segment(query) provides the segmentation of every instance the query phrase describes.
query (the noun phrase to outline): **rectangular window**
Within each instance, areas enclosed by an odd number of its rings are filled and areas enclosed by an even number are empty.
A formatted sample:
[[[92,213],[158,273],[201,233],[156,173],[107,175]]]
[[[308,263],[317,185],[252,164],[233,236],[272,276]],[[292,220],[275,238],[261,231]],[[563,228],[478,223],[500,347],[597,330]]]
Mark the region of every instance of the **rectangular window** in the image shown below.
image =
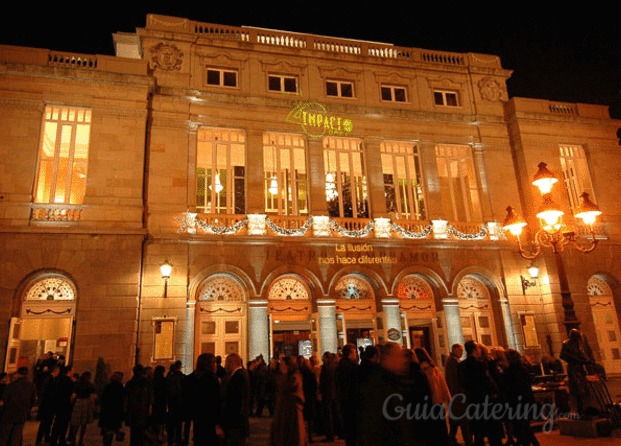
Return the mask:
[[[456,107],[459,106],[458,99],[458,94],[456,91],[440,90],[434,90],[433,94],[434,96],[434,104],[438,106]]]
[[[91,126],[91,110],[83,108],[55,106],[47,106],[44,112],[42,125],[34,199],[34,203],[82,204],[85,196]]]
[[[308,215],[308,177],[306,163],[306,140],[302,135],[275,133],[265,133],[263,137],[264,171],[264,186],[265,210],[267,214],[290,215]]]
[[[210,213],[245,214],[245,149],[246,143],[245,134],[242,130],[208,127],[199,127],[197,134],[197,145],[196,202],[197,212]]]
[[[268,87],[270,91],[282,92],[289,93],[298,93],[298,83],[296,77],[283,75],[277,75],[273,74],[268,76]]]
[[[174,319],[156,319],[153,321],[154,333],[153,361],[164,360],[169,360],[174,359],[174,353],[173,349],[174,343],[174,326],[175,322]]]
[[[366,173],[364,169],[362,140],[353,138],[328,137],[324,139],[324,169],[326,173],[326,199],[330,216],[335,217],[368,218],[368,202]]]
[[[400,102],[407,102],[407,91],[405,87],[400,86],[386,85],[381,85],[381,97],[383,101]]]
[[[351,98],[354,96],[354,86],[352,82],[348,81],[343,81],[331,80],[326,82],[326,96],[342,97]]]
[[[208,85],[226,87],[237,87],[237,81],[238,75],[237,71],[233,70],[222,69],[216,68],[207,68],[207,76],[206,80]]]
[[[382,171],[384,179],[384,193],[386,200],[387,211],[393,214],[395,219],[426,220],[426,211],[421,164],[419,150],[416,144],[408,142],[386,141],[380,144]]]
[[[482,213],[476,175],[470,146],[464,145],[456,145],[440,144],[435,148],[442,208],[446,219],[454,221],[474,221],[479,222],[482,218]]]
[[[591,200],[596,201],[594,194],[589,168],[584,149],[578,145],[562,145],[559,147],[560,153],[560,161],[563,174],[564,182],[568,195],[572,213],[575,214],[580,206],[581,202],[580,197],[584,191],[588,193]]]

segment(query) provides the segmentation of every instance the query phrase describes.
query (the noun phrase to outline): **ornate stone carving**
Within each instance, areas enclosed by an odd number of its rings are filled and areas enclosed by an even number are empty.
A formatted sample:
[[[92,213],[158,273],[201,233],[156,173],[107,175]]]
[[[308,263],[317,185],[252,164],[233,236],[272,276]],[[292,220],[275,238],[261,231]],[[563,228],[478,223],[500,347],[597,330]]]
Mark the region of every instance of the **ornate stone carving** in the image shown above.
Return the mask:
[[[500,100],[502,95],[501,88],[497,81],[490,77],[486,77],[481,79],[478,83],[479,90],[482,98],[487,101],[495,102]]]
[[[415,276],[408,276],[399,282],[396,289],[395,296],[400,299],[433,299],[433,292],[429,284],[422,278]]]
[[[268,297],[269,300],[277,299],[282,300],[302,299],[307,301],[309,298],[309,293],[303,283],[298,280],[291,277],[287,277],[279,279],[271,286]]]
[[[151,48],[151,68],[159,68],[166,71],[180,70],[183,59],[183,52],[174,45],[170,44],[160,43]]]
[[[235,301],[239,302],[244,300],[244,290],[240,284],[234,279],[228,275],[224,274],[216,274],[207,278],[200,286],[198,292],[198,301]]]
[[[51,300],[55,301],[60,300],[75,300],[75,291],[71,283],[64,279],[59,277],[47,277],[35,283],[27,293],[26,300]]]

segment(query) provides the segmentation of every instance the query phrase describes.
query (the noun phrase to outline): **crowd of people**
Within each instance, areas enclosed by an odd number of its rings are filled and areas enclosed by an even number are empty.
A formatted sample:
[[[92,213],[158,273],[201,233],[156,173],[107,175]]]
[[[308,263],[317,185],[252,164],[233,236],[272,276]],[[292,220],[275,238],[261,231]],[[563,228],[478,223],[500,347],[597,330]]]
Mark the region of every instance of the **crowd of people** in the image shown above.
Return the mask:
[[[331,441],[337,437],[345,440],[346,446],[397,445],[444,446],[457,445],[458,430],[466,446],[519,444],[539,445],[530,423],[541,414],[536,412],[530,373],[522,355],[514,349],[490,348],[474,341],[453,345],[442,371],[424,348],[409,349],[390,341],[358,350],[354,344],[345,344],[337,353],[325,352],[321,358],[279,355],[266,361],[261,355],[244,364],[240,355],[233,353],[226,356],[223,367],[221,358],[209,353],[200,354],[191,373],[183,374],[181,360],[170,364],[168,370],[162,365],[147,367],[137,364],[126,383],[122,372],[114,372],[98,395],[90,372],[73,375],[71,366],[52,364],[40,384],[28,381],[26,368],[20,368],[11,383],[6,384],[6,374],[1,381],[0,445],[20,446],[22,427],[36,404],[39,423],[36,444],[53,446],[83,446],[84,436],[96,413],[104,446],[110,446],[128,429],[130,446],[205,446],[217,444],[244,446],[250,433],[249,417],[271,417],[270,446],[305,446],[318,440]],[[489,410],[497,404],[504,410]]]
[[[344,439],[347,446],[407,445],[458,445],[458,430],[465,445],[539,445],[530,422],[546,415],[537,411],[527,361],[514,349],[492,348],[470,340],[465,345],[454,344],[443,372],[424,348],[408,349],[391,341],[359,350],[352,344],[347,344],[337,353],[323,353],[321,365],[315,357],[274,357],[267,364],[261,356],[249,362],[248,367],[252,391],[251,414],[260,417],[265,415],[265,407],[273,417],[271,445],[306,445],[317,440],[330,441],[337,437]]]

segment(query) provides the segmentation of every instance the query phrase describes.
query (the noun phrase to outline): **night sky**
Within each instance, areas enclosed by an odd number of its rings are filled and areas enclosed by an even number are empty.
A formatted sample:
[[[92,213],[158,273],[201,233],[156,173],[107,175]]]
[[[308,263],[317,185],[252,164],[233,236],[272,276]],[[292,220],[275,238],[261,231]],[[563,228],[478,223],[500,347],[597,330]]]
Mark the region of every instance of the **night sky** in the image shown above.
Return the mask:
[[[147,13],[177,16],[203,22],[236,26],[242,25],[389,43],[399,46],[461,52],[477,52],[500,56],[503,67],[514,72],[508,83],[509,95],[561,101],[609,105],[613,117],[621,119],[621,20],[615,10],[602,8],[591,14],[583,5],[580,11],[563,10],[563,16],[543,17],[520,2],[520,12],[499,12],[468,2],[468,9],[457,10],[447,2],[439,9],[404,11],[405,2],[382,1],[369,8],[358,2],[299,1],[295,2],[258,2],[245,5],[235,1],[151,1],[127,0],[123,2],[84,3],[83,11],[62,2],[41,5],[35,2],[16,4],[12,13],[5,10],[0,31],[0,44],[19,45],[90,54],[114,54],[112,32],[134,32],[137,27],[144,27]]]

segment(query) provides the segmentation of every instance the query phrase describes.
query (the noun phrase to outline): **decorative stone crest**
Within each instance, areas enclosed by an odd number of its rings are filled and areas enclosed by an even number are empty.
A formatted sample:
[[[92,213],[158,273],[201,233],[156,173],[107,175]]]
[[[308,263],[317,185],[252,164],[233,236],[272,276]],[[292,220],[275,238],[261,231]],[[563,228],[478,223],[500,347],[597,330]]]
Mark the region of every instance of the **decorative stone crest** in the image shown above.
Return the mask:
[[[184,53],[174,45],[170,44],[160,43],[151,48],[151,68],[159,68],[167,71],[180,70]]]
[[[478,85],[480,92],[482,98],[487,101],[495,102],[500,100],[502,95],[500,86],[497,81],[490,77],[485,77],[478,82]]]

